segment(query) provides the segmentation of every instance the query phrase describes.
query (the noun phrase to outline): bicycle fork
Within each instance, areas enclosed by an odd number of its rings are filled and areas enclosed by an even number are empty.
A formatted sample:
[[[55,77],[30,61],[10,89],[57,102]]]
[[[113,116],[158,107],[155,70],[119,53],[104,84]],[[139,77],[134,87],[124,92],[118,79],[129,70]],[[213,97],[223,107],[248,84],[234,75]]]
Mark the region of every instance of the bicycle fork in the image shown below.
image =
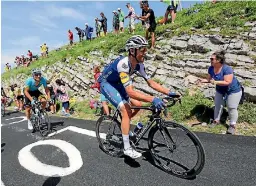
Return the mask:
[[[158,124],[159,130],[163,137],[166,145],[171,152],[173,153],[173,150],[176,149],[176,145],[174,141],[171,136],[166,127],[163,127],[163,126],[159,124],[159,126]],[[168,142],[167,138],[168,136],[172,144],[172,147],[170,146]],[[160,122],[162,122],[161,120]]]

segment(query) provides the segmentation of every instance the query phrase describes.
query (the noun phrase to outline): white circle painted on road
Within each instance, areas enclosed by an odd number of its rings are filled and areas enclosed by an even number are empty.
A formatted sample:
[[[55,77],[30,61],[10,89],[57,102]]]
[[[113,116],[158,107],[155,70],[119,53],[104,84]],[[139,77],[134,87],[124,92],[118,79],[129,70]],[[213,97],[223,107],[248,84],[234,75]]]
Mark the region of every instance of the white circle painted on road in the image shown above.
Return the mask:
[[[79,151],[76,147],[69,143],[65,141],[61,140],[45,140],[43,141],[39,141],[26,146],[19,151],[19,153],[18,158],[21,165],[28,170],[36,174],[44,176],[53,177],[65,176],[71,174],[79,169],[80,169],[83,164],[83,163],[80,152]],[[51,145],[60,148],[68,157],[70,166],[65,168],[51,165],[48,165],[41,162],[35,157],[31,151],[32,148],[40,145]]]

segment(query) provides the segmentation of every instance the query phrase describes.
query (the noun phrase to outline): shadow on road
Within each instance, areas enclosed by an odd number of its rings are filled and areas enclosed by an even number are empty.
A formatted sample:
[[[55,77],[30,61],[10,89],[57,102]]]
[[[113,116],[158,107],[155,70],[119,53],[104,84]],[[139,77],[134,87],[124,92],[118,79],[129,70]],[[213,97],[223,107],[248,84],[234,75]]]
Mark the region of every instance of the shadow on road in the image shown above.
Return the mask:
[[[59,177],[51,177],[47,178],[47,179],[43,184],[42,186],[54,186],[58,185],[59,181],[60,183],[61,178]]]
[[[7,116],[8,114],[8,116],[15,113],[18,113],[20,111],[8,111],[6,112],[5,110],[5,116]]]
[[[136,168],[140,167],[140,164],[135,160],[129,157],[125,156],[124,158],[124,162],[131,167]]]
[[[2,149],[6,144],[7,143],[1,143],[1,153],[2,151],[3,153],[4,149]]]

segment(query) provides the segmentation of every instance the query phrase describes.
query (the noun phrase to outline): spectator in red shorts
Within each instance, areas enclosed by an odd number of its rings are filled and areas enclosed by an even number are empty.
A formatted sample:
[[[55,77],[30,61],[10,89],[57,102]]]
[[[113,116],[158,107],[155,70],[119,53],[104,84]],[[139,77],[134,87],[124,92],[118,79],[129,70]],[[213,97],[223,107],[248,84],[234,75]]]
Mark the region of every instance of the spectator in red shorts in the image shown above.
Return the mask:
[[[73,45],[73,34],[71,30],[68,30],[68,38],[70,42],[70,45]]]

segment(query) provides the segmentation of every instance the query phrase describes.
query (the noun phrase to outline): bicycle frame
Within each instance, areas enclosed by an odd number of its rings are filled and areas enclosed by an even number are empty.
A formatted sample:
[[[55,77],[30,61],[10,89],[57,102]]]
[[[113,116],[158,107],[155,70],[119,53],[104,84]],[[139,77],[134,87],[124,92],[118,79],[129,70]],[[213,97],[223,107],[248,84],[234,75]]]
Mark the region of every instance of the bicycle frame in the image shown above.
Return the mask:
[[[131,109],[137,109],[148,110],[152,112],[152,114],[148,116],[150,117],[150,118],[146,125],[145,125],[140,133],[136,136],[136,140],[134,141],[134,145],[138,144],[138,143],[141,139],[146,133],[148,131],[152,128],[152,127],[155,122],[158,127],[159,127],[163,126],[161,125],[164,121],[164,119],[160,116],[161,112],[162,111],[157,111],[152,107],[148,107],[142,106],[140,107],[131,107]],[[117,119],[119,115],[122,120],[122,117],[120,112],[117,108],[115,112],[114,111],[113,119]],[[173,98],[172,100],[172,104],[166,107],[170,107],[174,105],[176,101]],[[160,130],[161,133],[165,139],[166,140],[165,134]],[[165,132],[172,141],[173,142],[172,138],[171,138],[170,134]],[[167,111],[166,109],[165,109],[164,110],[165,115]],[[171,99],[169,98],[164,98],[167,99]]]

